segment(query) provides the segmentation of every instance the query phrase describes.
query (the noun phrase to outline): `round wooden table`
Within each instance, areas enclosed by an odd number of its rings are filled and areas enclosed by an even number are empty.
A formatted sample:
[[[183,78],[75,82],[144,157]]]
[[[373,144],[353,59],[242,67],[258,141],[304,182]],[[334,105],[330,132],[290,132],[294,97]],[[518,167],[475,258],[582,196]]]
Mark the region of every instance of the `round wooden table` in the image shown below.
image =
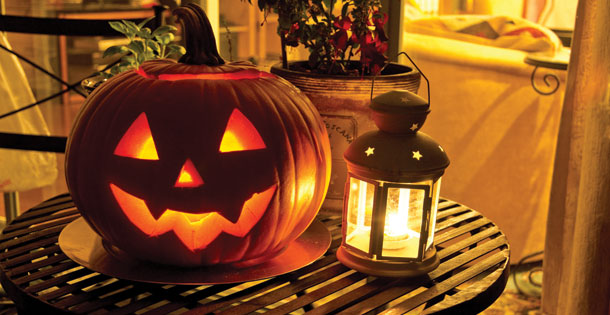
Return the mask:
[[[0,238],[0,280],[8,295],[15,303],[20,312],[35,314],[70,313],[155,314],[175,313],[194,314],[220,313],[227,314],[245,314],[263,310],[276,315],[303,311],[314,314],[345,313],[364,313],[401,314],[414,309],[422,313],[471,314],[480,312],[493,303],[504,290],[508,278],[509,247],[505,236],[493,222],[468,207],[446,200],[440,201],[435,234],[435,242],[441,262],[438,268],[421,278],[376,278],[351,270],[337,261],[335,253],[341,242],[341,216],[321,211],[318,217],[330,230],[333,238],[330,248],[322,257],[311,264],[296,271],[263,280],[240,283],[213,285],[170,285],[146,283],[119,279],[92,271],[75,263],[62,252],[58,244],[58,237],[64,226],[81,216],[67,193],[44,202],[20,215],[5,228]]]

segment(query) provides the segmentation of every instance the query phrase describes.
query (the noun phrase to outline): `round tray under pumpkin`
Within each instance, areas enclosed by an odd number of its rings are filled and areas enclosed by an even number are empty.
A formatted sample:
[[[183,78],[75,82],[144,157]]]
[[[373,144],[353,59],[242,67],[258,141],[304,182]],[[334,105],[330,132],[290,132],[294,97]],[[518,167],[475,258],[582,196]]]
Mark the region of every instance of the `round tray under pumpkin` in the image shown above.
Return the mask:
[[[240,267],[233,264],[225,264],[190,268],[178,267],[156,264],[136,259],[110,245],[106,245],[99,235],[95,233],[83,219],[79,218],[66,226],[59,236],[59,245],[62,251],[72,260],[85,267],[106,275],[128,280],[156,283],[195,285],[232,283],[258,280],[275,276],[290,272],[306,266],[321,257],[329,248],[331,241],[331,235],[325,225],[315,219],[305,232],[288,246],[281,254],[258,265]]]

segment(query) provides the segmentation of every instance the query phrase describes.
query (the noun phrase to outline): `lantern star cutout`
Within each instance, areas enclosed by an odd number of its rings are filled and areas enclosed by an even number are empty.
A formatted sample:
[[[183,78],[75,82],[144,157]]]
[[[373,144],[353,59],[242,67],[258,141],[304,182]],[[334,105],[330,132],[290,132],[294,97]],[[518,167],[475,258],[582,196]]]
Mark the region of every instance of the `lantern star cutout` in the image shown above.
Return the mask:
[[[413,131],[414,131],[418,129],[419,127],[420,126],[416,123],[415,123],[409,128]]]
[[[418,160],[419,161],[421,157],[423,157],[419,151],[412,151],[413,155],[413,158]]]
[[[375,148],[371,147],[368,147],[366,151],[365,152],[366,155],[369,156],[374,154],[374,152]]]

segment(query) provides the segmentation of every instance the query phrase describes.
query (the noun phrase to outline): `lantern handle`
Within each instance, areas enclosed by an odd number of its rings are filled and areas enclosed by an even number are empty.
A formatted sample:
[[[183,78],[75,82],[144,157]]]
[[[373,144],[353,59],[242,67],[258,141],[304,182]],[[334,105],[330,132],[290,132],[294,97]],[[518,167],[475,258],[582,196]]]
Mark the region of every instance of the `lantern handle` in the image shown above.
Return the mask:
[[[399,53],[396,57],[396,58],[400,56],[401,55],[405,55],[412,64],[419,72],[425,80],[426,81],[428,97],[428,106],[430,106],[430,86],[428,78],[425,75],[421,70],[406,52],[405,53],[404,51]],[[372,82],[370,97],[371,102],[373,98],[374,85],[376,77],[390,64],[386,63],[377,73],[377,74],[373,77]]]

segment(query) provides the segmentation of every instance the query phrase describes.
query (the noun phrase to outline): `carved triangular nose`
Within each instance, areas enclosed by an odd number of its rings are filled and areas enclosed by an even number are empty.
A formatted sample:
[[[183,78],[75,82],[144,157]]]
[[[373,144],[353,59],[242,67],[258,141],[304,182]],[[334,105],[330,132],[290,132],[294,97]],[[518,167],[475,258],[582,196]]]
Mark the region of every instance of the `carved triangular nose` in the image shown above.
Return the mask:
[[[182,167],[178,177],[175,183],[175,187],[187,188],[191,188],[198,187],[204,184],[204,182],[199,173],[190,159],[187,159]]]

